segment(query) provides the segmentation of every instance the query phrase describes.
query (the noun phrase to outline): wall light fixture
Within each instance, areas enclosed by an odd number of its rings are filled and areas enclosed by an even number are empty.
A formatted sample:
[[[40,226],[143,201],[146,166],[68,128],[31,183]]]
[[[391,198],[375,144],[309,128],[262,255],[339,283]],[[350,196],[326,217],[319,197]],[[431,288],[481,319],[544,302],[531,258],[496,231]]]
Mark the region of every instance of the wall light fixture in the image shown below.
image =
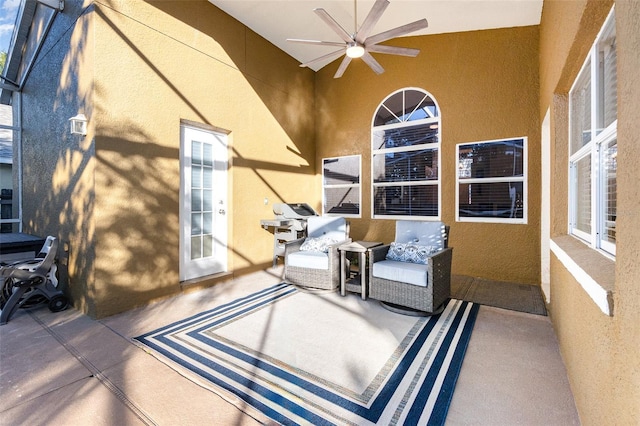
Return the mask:
[[[87,124],[88,120],[84,114],[79,114],[69,119],[70,123],[70,131],[72,135],[78,135],[85,136],[87,133]]]

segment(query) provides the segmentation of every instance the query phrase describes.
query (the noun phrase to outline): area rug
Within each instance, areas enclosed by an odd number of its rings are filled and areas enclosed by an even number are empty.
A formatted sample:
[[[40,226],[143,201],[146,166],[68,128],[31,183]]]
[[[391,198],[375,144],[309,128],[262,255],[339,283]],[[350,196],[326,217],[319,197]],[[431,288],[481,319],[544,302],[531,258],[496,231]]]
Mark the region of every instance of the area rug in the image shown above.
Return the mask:
[[[280,424],[346,425],[401,424],[440,425],[444,422],[479,308],[477,304],[451,299],[441,314],[429,317],[406,316],[388,311],[373,300],[363,301],[359,295],[341,296],[337,293],[311,294],[286,284],[280,284],[140,336],[135,339],[150,348],[174,368],[184,368],[213,384],[212,388],[222,395],[227,392],[249,404]]]
[[[516,311],[546,316],[547,312],[540,288],[540,286],[490,280],[481,278],[459,275],[452,275],[451,286],[451,296],[460,300],[470,301],[478,304],[496,307]]]

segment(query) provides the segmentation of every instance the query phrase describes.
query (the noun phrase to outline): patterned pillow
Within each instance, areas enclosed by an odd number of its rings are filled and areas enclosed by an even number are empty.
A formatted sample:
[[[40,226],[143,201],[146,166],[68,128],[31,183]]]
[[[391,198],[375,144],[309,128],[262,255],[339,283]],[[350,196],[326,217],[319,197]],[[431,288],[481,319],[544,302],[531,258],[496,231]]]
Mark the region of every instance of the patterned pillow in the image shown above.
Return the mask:
[[[300,252],[301,251],[325,252],[324,253],[328,252],[329,246],[336,243],[334,239],[324,236],[315,238],[311,237],[306,238],[300,248]]]
[[[389,260],[400,261],[405,261],[405,254],[406,244],[392,242],[385,258]]]
[[[386,257],[389,260],[426,264],[429,256],[437,251],[437,248],[432,246],[426,246],[413,243],[407,243],[405,244],[392,242]]]

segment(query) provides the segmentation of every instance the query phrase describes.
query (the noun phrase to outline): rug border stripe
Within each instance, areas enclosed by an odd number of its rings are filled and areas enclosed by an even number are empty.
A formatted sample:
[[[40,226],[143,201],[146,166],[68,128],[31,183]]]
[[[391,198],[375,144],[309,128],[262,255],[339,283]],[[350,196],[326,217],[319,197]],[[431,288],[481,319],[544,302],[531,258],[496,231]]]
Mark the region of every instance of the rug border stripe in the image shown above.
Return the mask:
[[[176,321],[167,325],[136,337],[134,339],[139,340],[157,334],[167,333],[172,329],[178,326],[182,328],[191,323],[204,320],[210,316],[226,310],[229,310],[236,306],[245,304],[251,301],[257,300],[267,295],[290,287],[285,283],[281,283],[275,285],[224,304],[217,306],[213,308],[196,314],[181,320]],[[299,290],[293,288],[291,292],[295,292]]]
[[[384,413],[384,419],[397,410],[388,403],[398,398],[396,391],[410,370],[410,376],[418,378],[418,386],[407,401],[405,424],[417,423],[425,413],[425,405],[431,392],[439,392],[435,399],[435,405],[429,414],[429,424],[443,424],[480,306],[471,302],[449,299],[444,313],[431,317],[425,322],[371,401],[365,405],[279,367],[265,360],[227,345],[202,334],[203,331],[276,302],[281,298],[299,292],[296,288],[285,283],[278,284],[144,334],[133,339],[153,349],[164,357],[239,398],[281,424],[297,424],[302,421],[320,425],[333,423],[323,413],[330,413],[340,422],[353,418],[352,414],[373,423],[379,422]],[[319,399],[309,399],[287,390],[285,394],[278,392],[278,385],[260,376],[242,375],[242,365],[228,361],[208,358],[204,350],[185,346],[189,340],[180,340],[179,335],[186,336],[255,368],[258,368],[280,380],[292,383],[307,394],[312,394]],[[428,352],[421,353],[426,341],[434,339],[431,346],[436,352],[433,360],[424,357]],[[441,368],[447,369],[440,383],[434,389],[433,377],[439,377]],[[431,332],[436,328],[443,337],[432,337]],[[338,414],[343,409],[348,418],[343,418]],[[303,406],[293,400],[302,397]],[[323,408],[322,401],[329,402],[327,408]],[[447,354],[453,350],[453,354],[447,360]],[[427,371],[423,377],[420,368]],[[442,318],[446,311],[450,317]],[[454,339],[457,332],[461,338]],[[228,367],[220,363],[229,363]]]
[[[431,412],[431,416],[428,423],[429,426],[444,425],[446,418],[455,389],[456,384],[458,379],[475,324],[480,306],[481,305],[473,303],[471,309],[469,317],[464,327],[461,340],[456,346],[454,357],[451,364],[456,367],[448,370],[442,387],[445,391],[441,391]]]

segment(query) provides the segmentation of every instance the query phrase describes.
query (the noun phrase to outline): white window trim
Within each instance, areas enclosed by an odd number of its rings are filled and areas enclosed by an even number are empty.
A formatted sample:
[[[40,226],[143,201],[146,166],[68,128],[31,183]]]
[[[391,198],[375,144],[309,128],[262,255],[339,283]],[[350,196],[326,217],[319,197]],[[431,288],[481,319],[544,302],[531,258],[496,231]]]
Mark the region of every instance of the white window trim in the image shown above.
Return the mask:
[[[362,218],[362,157],[359,153],[358,154],[350,155],[334,157],[327,157],[322,159],[322,205],[323,215],[330,216],[336,216],[348,218]],[[358,157],[358,170],[359,176],[358,183],[352,184],[337,184],[325,185],[324,166],[325,160],[340,159],[347,158],[350,157]],[[358,214],[328,213],[330,212],[325,211],[326,204],[325,189],[328,188],[358,188],[359,197],[358,202]]]
[[[462,143],[456,145],[456,152],[455,163],[456,177],[455,208],[456,222],[471,222],[494,223],[519,224],[528,224],[528,137],[514,137],[501,139]],[[473,144],[492,143],[506,141],[517,140],[523,139],[523,177],[515,176],[487,178],[460,178],[458,171],[459,153],[460,146]],[[505,218],[483,217],[461,217],[459,213],[460,209],[459,200],[460,183],[500,183],[504,182],[523,182],[523,218]]]
[[[375,131],[380,130],[385,130],[407,126],[408,119],[415,113],[415,109],[408,115],[407,120],[397,123],[380,126],[375,126],[375,120],[378,110],[383,107],[397,118],[401,119],[386,107],[385,102],[397,93],[409,91],[417,91],[425,94],[423,100],[429,97],[434,103],[438,112],[438,116],[433,116],[430,111],[424,110],[430,117],[419,120],[410,121],[411,125],[417,125],[431,123],[438,126],[438,143],[430,143],[404,148],[403,147],[391,148],[371,149],[371,159],[370,163],[371,171],[370,179],[371,183],[371,219],[378,219],[401,220],[417,220],[440,221],[442,212],[442,130],[441,109],[435,97],[429,92],[421,88],[415,87],[405,87],[394,92],[385,97],[375,110],[371,124],[371,141],[373,141]],[[426,149],[437,149],[438,153],[438,175],[437,179],[426,180],[422,181],[398,182],[388,182],[374,183],[374,163],[373,158],[375,154],[381,154],[393,152],[404,152],[424,150]],[[417,186],[420,185],[438,185],[438,211],[436,216],[381,215],[375,215],[375,188],[389,186]]]
[[[596,135],[598,107],[599,97],[594,95],[598,93],[598,45],[604,33],[608,28],[615,13],[615,7],[613,7],[601,28],[578,74],[569,91],[569,131],[570,139],[568,144],[569,166],[568,181],[569,194],[568,217],[568,234],[578,238],[605,256],[615,260],[616,250],[615,244],[603,240],[600,234],[604,218],[600,207],[603,193],[602,171],[599,165],[601,157],[601,147],[617,137],[617,119]],[[572,135],[571,119],[572,103],[572,95],[588,65],[590,69],[590,99],[591,105],[590,128],[591,136],[590,141],[573,154],[571,153],[572,145],[571,135]],[[591,209],[590,226],[591,232],[587,233],[574,227],[576,220],[576,203],[577,191],[573,189],[576,182],[575,169],[575,164],[587,155],[591,155]]]

